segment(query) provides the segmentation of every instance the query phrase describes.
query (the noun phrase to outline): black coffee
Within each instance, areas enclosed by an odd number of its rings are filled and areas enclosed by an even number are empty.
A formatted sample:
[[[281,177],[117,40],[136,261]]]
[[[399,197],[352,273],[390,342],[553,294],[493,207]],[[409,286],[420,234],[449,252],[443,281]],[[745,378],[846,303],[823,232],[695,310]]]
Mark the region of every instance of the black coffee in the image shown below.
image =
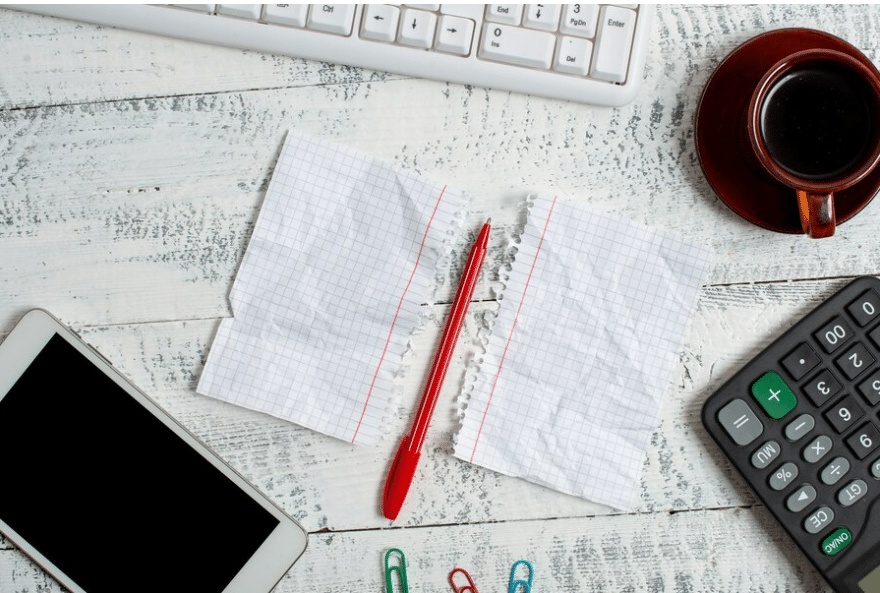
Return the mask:
[[[832,179],[846,174],[864,162],[876,133],[876,121],[875,104],[870,86],[855,73],[844,67],[830,62],[808,62],[782,77],[769,92],[764,100],[760,115],[761,133],[768,151],[776,163],[794,175],[809,180]]]

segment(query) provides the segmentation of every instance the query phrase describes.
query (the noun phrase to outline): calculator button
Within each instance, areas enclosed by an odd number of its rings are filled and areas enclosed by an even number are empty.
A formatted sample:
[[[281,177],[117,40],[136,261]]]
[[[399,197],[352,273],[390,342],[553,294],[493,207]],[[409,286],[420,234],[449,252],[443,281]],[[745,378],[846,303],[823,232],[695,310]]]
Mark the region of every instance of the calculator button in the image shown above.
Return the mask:
[[[793,379],[799,380],[820,363],[820,358],[810,346],[806,343],[801,343],[798,347],[785,357],[781,362]]]
[[[813,534],[819,533],[829,525],[834,518],[834,513],[830,508],[823,506],[807,517],[804,523],[804,528],[808,533]]]
[[[776,373],[771,371],[764,374],[751,387],[752,394],[768,415],[772,418],[777,420],[783,417],[797,406],[797,398],[781,377]]]
[[[823,483],[829,485],[835,485],[843,476],[847,474],[850,469],[850,464],[849,460],[843,457],[836,457],[823,469],[820,475],[820,478]]]
[[[879,347],[880,347],[880,326],[876,328],[868,334],[869,336],[875,344]]]
[[[862,480],[858,479],[851,482],[846,486],[840,490],[837,497],[838,501],[842,506],[847,507],[852,505],[867,494],[867,484]]]
[[[786,488],[796,479],[799,472],[798,468],[794,463],[788,462],[779,467],[778,469],[774,470],[769,479],[769,485],[773,490],[780,491]]]
[[[810,414],[803,414],[799,416],[785,427],[785,435],[788,440],[794,442],[805,436],[808,433],[815,427],[815,420]]]
[[[858,385],[858,389],[870,406],[874,406],[880,404],[880,370],[876,370],[867,380]]]
[[[833,397],[841,390],[841,385],[830,371],[825,369],[813,378],[802,388],[803,392],[807,395],[815,406],[820,407],[832,397]]]
[[[812,441],[803,451],[803,459],[809,463],[815,463],[822,459],[831,449],[833,445],[831,438],[825,435],[821,435]]]
[[[874,478],[880,479],[880,458],[873,463],[871,468],[871,472]]]
[[[866,457],[880,445],[880,433],[872,423],[867,423],[846,439],[847,444],[853,452],[860,460]]]
[[[869,368],[875,361],[875,360],[862,343],[856,343],[836,360],[837,365],[847,378],[851,380],[858,376]]]
[[[845,343],[853,334],[849,326],[841,317],[837,316],[813,335],[827,353],[832,353]]]
[[[758,449],[754,452],[751,458],[751,464],[758,469],[765,469],[772,461],[778,457],[781,452],[781,448],[777,442],[772,440],[765,443]]]
[[[853,539],[851,532],[846,527],[840,527],[833,532],[824,539],[821,544],[821,548],[824,554],[828,556],[833,556],[838,554],[848,547],[852,543]]]
[[[796,513],[802,511],[816,500],[817,496],[817,492],[814,487],[808,484],[805,484],[793,492],[786,500],[786,505],[789,510]]]
[[[741,446],[747,445],[759,437],[763,431],[763,425],[743,399],[735,399],[723,407],[718,414],[718,420],[735,443]]]
[[[854,302],[847,306],[847,310],[855,321],[862,327],[868,325],[871,321],[875,319],[880,311],[880,299],[875,291],[869,290],[858,297]]]
[[[827,411],[824,415],[828,421],[835,429],[839,433],[843,432],[864,415],[863,411],[853,396],[846,396]]]

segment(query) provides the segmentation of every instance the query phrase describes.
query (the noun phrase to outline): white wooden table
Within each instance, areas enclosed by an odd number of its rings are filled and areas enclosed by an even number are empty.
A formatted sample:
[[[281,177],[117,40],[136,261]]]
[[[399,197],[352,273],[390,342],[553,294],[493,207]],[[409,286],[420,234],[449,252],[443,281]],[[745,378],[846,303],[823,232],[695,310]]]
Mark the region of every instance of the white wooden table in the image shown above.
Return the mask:
[[[620,109],[600,108],[192,43],[0,10],[0,338],[29,307],[44,306],[78,331],[128,376],[309,530],[310,548],[275,590],[328,592],[383,591],[382,555],[393,546],[406,552],[411,591],[451,591],[446,575],[458,565],[468,570],[482,593],[507,591],[510,566],[520,558],[534,563],[536,591],[730,592],[827,591],[826,586],[733,472],[703,429],[698,415],[703,401],[744,363],[812,307],[858,274],[880,274],[880,204],[872,204],[827,241],[764,231],[741,220],[715,197],[699,169],[693,141],[693,118],[700,92],[716,64],[738,44],[765,30],[798,25],[822,29],[848,40],[876,61],[880,43],[880,6],[660,6],[643,89],[633,103]],[[449,454],[467,345],[460,348],[441,397],[412,496],[398,521],[389,523],[378,511],[383,478],[398,441],[396,434],[374,448],[357,448],[279,420],[196,395],[197,381],[219,320],[232,314],[226,298],[258,213],[283,138],[288,129],[313,134],[411,168],[478,197],[474,223],[490,213],[496,225],[511,227],[517,223],[515,203],[529,191],[554,190],[566,198],[711,245],[715,257],[663,405],[661,419],[644,461],[640,501],[635,512],[624,514],[464,463]],[[60,586],[0,537],[0,592],[59,591]],[[446,308],[437,306],[437,322],[417,337],[403,391],[399,430],[413,411]],[[490,301],[474,306],[460,344],[470,344],[476,317],[494,309]],[[71,512],[59,488],[57,513]],[[489,285],[478,287],[477,299],[489,299]],[[440,301],[452,300],[447,280]]]

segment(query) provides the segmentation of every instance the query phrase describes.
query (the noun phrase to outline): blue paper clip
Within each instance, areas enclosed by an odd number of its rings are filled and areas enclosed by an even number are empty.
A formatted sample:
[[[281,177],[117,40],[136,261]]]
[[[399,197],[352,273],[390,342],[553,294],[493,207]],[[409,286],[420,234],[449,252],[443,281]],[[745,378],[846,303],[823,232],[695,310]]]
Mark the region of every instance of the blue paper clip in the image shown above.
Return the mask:
[[[533,577],[533,568],[530,562],[524,560],[516,561],[512,567],[510,580],[509,593],[517,593],[517,590],[522,586],[521,593],[530,593]],[[516,578],[516,573],[518,565],[524,565],[528,571],[528,579],[526,580]]]
[[[408,593],[408,587],[405,564],[405,558],[403,552],[398,549],[389,549],[385,556],[385,569],[386,593],[394,593],[394,588],[392,580],[392,574],[397,573],[400,586],[400,593]],[[398,558],[399,564],[391,566],[389,562],[394,552]]]
[[[449,575],[449,581],[455,593],[478,593],[475,585],[471,577],[467,571],[461,568],[455,568]],[[454,575],[457,573],[462,573],[467,580],[468,584],[461,587],[456,585]]]

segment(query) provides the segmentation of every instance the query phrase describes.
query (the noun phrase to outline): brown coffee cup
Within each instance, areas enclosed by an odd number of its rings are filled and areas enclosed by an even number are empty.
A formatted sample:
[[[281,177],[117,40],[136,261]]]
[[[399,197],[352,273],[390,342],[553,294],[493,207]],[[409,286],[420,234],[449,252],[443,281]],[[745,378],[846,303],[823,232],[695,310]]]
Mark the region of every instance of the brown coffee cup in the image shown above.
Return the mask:
[[[747,138],[761,168],[778,182],[790,188],[797,203],[803,232],[814,238],[832,236],[835,230],[834,194],[855,184],[866,177],[880,163],[880,73],[846,53],[825,49],[812,49],[788,55],[768,69],[753,92],[745,114]]]

